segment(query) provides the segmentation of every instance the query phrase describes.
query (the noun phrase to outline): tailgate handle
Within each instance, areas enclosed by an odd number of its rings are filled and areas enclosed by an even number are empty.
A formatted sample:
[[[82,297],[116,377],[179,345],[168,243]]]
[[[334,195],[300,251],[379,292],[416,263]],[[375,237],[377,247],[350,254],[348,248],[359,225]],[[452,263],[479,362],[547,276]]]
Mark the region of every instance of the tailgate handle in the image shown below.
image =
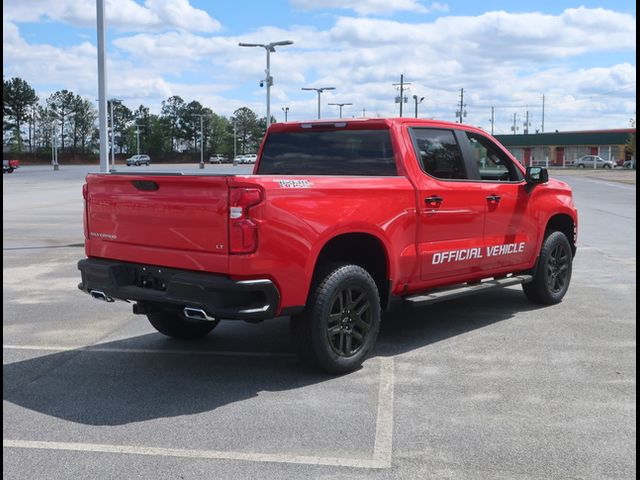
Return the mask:
[[[137,189],[145,191],[155,191],[159,189],[159,185],[156,182],[147,180],[136,180],[132,181],[132,183]]]

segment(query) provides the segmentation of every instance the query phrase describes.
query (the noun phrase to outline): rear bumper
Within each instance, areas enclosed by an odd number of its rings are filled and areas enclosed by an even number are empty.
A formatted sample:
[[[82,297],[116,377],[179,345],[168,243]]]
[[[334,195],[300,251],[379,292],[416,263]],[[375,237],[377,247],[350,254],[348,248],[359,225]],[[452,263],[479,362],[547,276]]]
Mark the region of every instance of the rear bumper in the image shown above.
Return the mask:
[[[279,293],[273,282],[267,279],[247,280],[233,280],[221,275],[101,259],[89,258],[78,261],[78,267],[81,272],[82,281],[77,287],[88,294],[93,290],[104,292],[106,296],[122,300],[134,301],[149,305],[168,305],[180,308],[200,308],[212,317],[226,319],[259,320],[271,318],[276,315],[279,303]]]

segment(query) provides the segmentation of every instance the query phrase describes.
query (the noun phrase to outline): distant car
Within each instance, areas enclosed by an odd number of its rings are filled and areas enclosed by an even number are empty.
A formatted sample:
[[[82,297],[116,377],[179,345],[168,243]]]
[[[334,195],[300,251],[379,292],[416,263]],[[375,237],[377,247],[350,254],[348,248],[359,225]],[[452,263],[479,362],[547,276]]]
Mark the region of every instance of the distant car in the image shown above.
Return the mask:
[[[221,154],[214,154],[216,155],[212,155],[209,159],[209,163],[212,164],[216,163],[217,164],[221,164],[226,162],[226,158],[225,155]]]
[[[255,164],[257,160],[257,154],[249,154],[245,155],[246,162],[244,163]]]
[[[610,160],[606,160],[599,156],[595,155],[585,155],[574,161],[574,165],[578,168],[594,168],[594,162],[595,164],[595,168],[608,168],[610,169],[615,167],[615,162]]]
[[[140,154],[138,155],[134,155],[126,160],[126,166],[131,166],[150,165],[151,161],[149,155],[144,154]]]
[[[3,174],[6,173],[12,173],[15,169],[19,168],[19,161],[17,160],[4,160],[3,158]]]
[[[636,160],[634,159],[630,159],[625,161],[624,162],[622,166],[622,167],[626,169],[636,169]]]

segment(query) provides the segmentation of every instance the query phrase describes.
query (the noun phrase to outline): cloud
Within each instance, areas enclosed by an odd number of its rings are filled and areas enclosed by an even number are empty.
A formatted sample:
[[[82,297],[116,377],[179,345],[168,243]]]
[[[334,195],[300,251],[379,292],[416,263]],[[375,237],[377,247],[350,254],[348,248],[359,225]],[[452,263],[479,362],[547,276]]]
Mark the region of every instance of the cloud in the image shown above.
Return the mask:
[[[163,30],[177,28],[191,31],[210,32],[218,31],[221,27],[220,23],[203,10],[197,9],[191,6],[188,0],[145,0],[143,5],[131,0],[106,0],[105,5],[106,23],[108,27],[123,31]],[[96,0],[30,0],[26,2],[22,0],[3,0],[3,19],[14,23],[25,22],[36,22],[44,20],[61,22],[82,27],[96,27]]]
[[[295,45],[279,48],[271,57],[271,73],[275,81],[272,91],[272,112],[278,117],[282,104],[290,106],[289,119],[315,118],[317,96],[301,91],[301,86],[336,86],[337,90],[323,93],[323,113],[338,115],[327,102],[349,102],[355,104],[344,111],[346,117],[355,114],[393,116],[398,114],[394,84],[403,72],[410,85],[405,112],[413,112],[412,94],[427,97],[420,107],[421,115],[453,121],[461,88],[465,89],[469,123],[489,128],[491,106],[496,106],[497,125],[507,134],[513,112],[523,115],[528,108],[533,122],[540,122],[542,95],[546,94],[547,128],[560,129],[622,127],[635,110],[635,17],[618,12],[580,7],[557,14],[490,12],[477,16],[444,16],[428,22],[412,23],[386,19],[341,16],[326,30],[305,24],[284,28],[266,26],[234,36],[215,33],[197,33],[181,28],[116,34],[109,51],[109,93],[132,102],[143,102],[157,112],[161,101],[174,94],[200,101],[225,116],[244,104],[264,116],[264,89],[257,86],[265,74],[265,49],[239,47],[238,42],[293,40]],[[64,87],[88,96],[96,94],[96,48],[84,41],[66,49],[25,41],[14,23],[4,20],[4,54],[5,76],[19,75],[31,83],[39,90]],[[158,15],[172,15],[148,1],[143,6]],[[47,85],[38,89],[38,81],[46,77]],[[614,53],[616,61],[608,61],[607,54]]]
[[[428,8],[417,0],[325,0],[321,2],[313,0],[290,0],[290,4],[297,8],[304,10],[325,9],[336,9],[351,10],[360,15],[371,15],[375,14],[390,15],[396,12],[405,11],[410,11],[425,14],[431,12],[444,12],[448,11],[448,5],[437,2],[433,2]]]

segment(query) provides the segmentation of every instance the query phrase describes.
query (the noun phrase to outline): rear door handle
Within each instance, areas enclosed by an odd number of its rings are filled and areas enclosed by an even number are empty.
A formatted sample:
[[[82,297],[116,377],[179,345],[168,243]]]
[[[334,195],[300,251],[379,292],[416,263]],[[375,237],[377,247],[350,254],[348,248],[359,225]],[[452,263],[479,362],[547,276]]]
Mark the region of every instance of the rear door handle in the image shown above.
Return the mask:
[[[501,197],[497,195],[493,194],[488,196],[487,195],[486,199],[491,202],[496,202],[496,203],[500,201]]]
[[[442,197],[435,195],[433,195],[425,198],[425,202],[428,204],[441,204],[443,201]]]

